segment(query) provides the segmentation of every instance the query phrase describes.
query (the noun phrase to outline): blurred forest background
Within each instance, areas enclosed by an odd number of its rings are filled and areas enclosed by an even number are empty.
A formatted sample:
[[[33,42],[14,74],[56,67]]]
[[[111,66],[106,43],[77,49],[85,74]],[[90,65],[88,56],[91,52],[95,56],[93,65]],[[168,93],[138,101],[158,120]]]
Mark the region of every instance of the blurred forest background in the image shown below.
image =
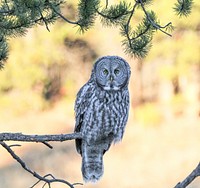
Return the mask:
[[[0,132],[21,132],[27,134],[52,134],[71,133],[74,128],[74,105],[76,94],[82,85],[89,79],[92,66],[96,59],[105,55],[119,55],[126,59],[131,65],[132,73],[130,85],[131,101],[130,115],[126,131],[122,143],[114,145],[104,158],[105,172],[101,180],[95,184],[86,184],[76,187],[84,187],[89,188],[93,187],[144,188],[148,187],[161,188],[173,187],[190,173],[197,165],[200,159],[200,44],[200,1],[195,0],[191,15],[185,19],[176,17],[172,9],[174,0],[155,2],[152,7],[157,13],[161,22],[166,23],[171,21],[176,28],[171,38],[161,33],[156,33],[151,50],[147,58],[140,60],[128,57],[123,51],[121,44],[121,38],[117,28],[104,28],[97,22],[94,28],[82,35],[77,33],[77,29],[61,20],[50,26],[50,32],[43,26],[31,29],[26,36],[10,40],[10,55],[5,67],[0,73]],[[15,149],[31,168],[43,175],[50,173],[59,178],[63,178],[71,182],[82,182],[81,171],[81,157],[76,153],[73,140],[62,143],[53,143],[54,149],[50,150],[43,145],[37,144],[23,143],[21,147]],[[25,188],[34,184],[37,180],[25,171],[0,147],[0,188]],[[73,19],[75,15],[77,0],[71,4],[67,3],[63,10],[63,14],[67,17]],[[200,188],[200,180],[196,179],[189,187],[194,188]],[[139,23],[141,16],[139,12],[134,18],[135,24]],[[53,187],[65,187],[60,184],[53,184]]]

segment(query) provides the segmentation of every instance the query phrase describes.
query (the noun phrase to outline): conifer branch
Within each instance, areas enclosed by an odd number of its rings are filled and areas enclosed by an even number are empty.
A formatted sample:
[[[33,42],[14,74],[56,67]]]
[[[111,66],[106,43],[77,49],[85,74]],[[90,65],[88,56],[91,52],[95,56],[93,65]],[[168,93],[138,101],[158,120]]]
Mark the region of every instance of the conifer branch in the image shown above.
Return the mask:
[[[127,22],[122,28],[121,30],[123,36],[123,32],[125,34],[126,38],[123,42],[123,44],[125,47],[125,52],[127,52],[129,54],[135,55],[136,57],[141,58],[145,57],[147,54],[151,45],[152,35],[153,31],[151,31],[150,25],[146,23],[146,21],[147,20],[143,19],[143,23],[138,26],[136,31],[131,31],[131,28],[130,23],[136,8],[138,6],[139,2],[136,1],[136,2],[131,11]]]
[[[101,16],[107,19],[114,20],[119,18],[132,12],[129,11],[123,12],[120,13],[120,14],[112,16],[108,15],[105,14],[101,12],[97,9],[96,8],[96,12]]]
[[[12,14],[14,11],[15,10],[0,10],[0,14]]]
[[[56,14],[60,17],[67,22],[71,24],[78,24],[78,21],[72,21],[68,19],[58,12],[54,7],[54,6],[51,5],[51,7]]]
[[[38,7],[39,13],[40,11],[41,18],[45,24],[47,30],[50,32],[50,30],[48,26],[48,24],[46,18],[44,18],[44,17],[40,8],[41,7]]]
[[[136,2],[131,11],[127,22],[124,26],[125,29],[124,29],[126,36],[127,37],[130,48],[132,48],[132,43],[131,42],[132,40],[130,36],[130,22],[133,15],[138,4],[137,2]]]
[[[121,26],[121,35],[125,38],[122,44],[125,48],[125,52],[136,57],[141,58],[145,57],[149,51],[154,33],[157,30],[169,36],[173,36],[169,33],[174,29],[171,22],[163,26],[159,24],[158,19],[156,19],[156,14],[152,11],[147,11],[147,5],[152,3],[152,0],[136,0],[131,3],[127,3],[125,0],[121,1],[116,5],[108,5],[108,0],[105,0],[105,8],[100,9],[100,0],[80,0],[78,6],[77,13],[77,21],[72,21],[66,18],[60,11],[61,5],[65,3],[63,0],[54,1],[54,0],[15,1],[5,0],[0,3],[0,17],[2,21],[0,23],[0,35],[4,37],[0,42],[1,43],[0,50],[0,67],[2,67],[8,55],[7,41],[10,37],[14,37],[24,35],[29,27],[30,28],[37,24],[43,24],[49,32],[49,24],[53,23],[57,18],[61,18],[70,24],[79,26],[79,30],[83,32],[88,30],[93,26],[97,16],[100,16],[102,25],[109,26]],[[177,15],[182,16],[188,16],[192,9],[193,0],[177,0],[174,9]],[[145,16],[139,25],[132,30],[130,22],[133,18],[133,14],[135,11],[136,7],[141,7]]]
[[[131,13],[130,8],[130,4],[128,4],[124,1],[123,1],[118,4],[114,6],[115,5],[113,5],[108,8],[107,7],[103,9],[100,12],[96,7],[96,12],[101,16],[101,20],[103,25],[108,25],[108,26],[112,25],[116,26],[124,22],[127,15]]]
[[[145,8],[142,0],[137,0],[139,1],[144,12],[148,20],[154,28],[159,30],[165,34],[171,37],[172,35],[163,30],[162,28],[165,28],[171,24],[171,22],[170,22],[164,26],[161,26],[154,22],[150,17]]]

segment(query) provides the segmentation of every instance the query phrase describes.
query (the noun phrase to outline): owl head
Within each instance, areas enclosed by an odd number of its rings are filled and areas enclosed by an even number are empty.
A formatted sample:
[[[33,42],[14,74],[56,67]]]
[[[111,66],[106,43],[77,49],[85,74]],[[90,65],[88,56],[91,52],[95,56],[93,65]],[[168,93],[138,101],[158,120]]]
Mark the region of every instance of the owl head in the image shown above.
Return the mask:
[[[115,56],[104,56],[96,61],[93,68],[91,79],[93,79],[97,85],[97,86],[102,88],[103,90],[110,91],[116,91],[122,89],[122,88],[127,86],[129,81],[130,75],[130,67],[128,63],[123,59],[121,57]]]

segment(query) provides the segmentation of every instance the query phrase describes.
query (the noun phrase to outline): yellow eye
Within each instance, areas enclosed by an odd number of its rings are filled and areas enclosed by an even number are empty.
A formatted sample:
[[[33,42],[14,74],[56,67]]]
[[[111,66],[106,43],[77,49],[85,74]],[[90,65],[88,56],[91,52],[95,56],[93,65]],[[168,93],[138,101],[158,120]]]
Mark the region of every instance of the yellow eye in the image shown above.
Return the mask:
[[[119,74],[120,70],[119,72],[119,69],[115,69],[114,72],[115,75]]]
[[[104,69],[103,72],[105,75],[108,75],[108,70],[106,69]]]

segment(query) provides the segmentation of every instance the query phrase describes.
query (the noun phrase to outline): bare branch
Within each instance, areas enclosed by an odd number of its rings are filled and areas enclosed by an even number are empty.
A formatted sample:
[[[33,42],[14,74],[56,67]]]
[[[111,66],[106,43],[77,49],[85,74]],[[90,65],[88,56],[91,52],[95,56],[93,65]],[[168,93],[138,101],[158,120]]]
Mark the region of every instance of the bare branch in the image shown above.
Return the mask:
[[[60,141],[60,142],[64,141],[71,140],[79,138],[82,138],[81,134],[79,133],[64,134],[54,135],[25,135],[21,133],[0,133],[0,143],[17,162],[28,172],[38,179],[38,181],[30,188],[34,188],[39,182],[43,181],[44,183],[43,188],[47,183],[49,187],[51,187],[51,183],[58,182],[68,185],[70,188],[74,188],[75,185],[83,185],[79,183],[72,184],[62,179],[58,179],[53,176],[52,174],[48,174],[44,176],[42,176],[36,172],[27,167],[27,166],[23,160],[18,156],[15,153],[11,148],[12,147],[17,146],[21,146],[17,144],[8,146],[4,141],[13,141],[32,142],[41,143],[45,145],[51,149],[54,148],[47,142],[54,141]]]
[[[31,174],[36,178],[39,180],[32,186],[31,187],[31,188],[35,187],[38,183],[42,181],[45,182],[44,185],[48,184],[49,186],[50,187],[51,187],[50,184],[55,182],[62,183],[67,185],[71,188],[74,188],[74,185],[80,184],[79,185],[81,184],[79,183],[72,184],[66,181],[67,180],[59,179],[55,178],[53,175],[49,174],[48,174],[44,176],[42,176],[36,172],[32,170],[28,167],[27,166],[25,162],[17,155],[16,156],[15,152],[11,149],[12,148],[5,143],[6,142],[0,141],[0,143],[15,160],[21,165],[23,169],[24,169]],[[51,178],[48,178],[49,177]]]
[[[174,188],[184,188],[188,186],[193,180],[199,176],[200,176],[200,162],[195,169],[191,172],[192,173],[188,175],[183,181],[178,183]]]
[[[81,133],[62,134],[52,135],[27,135],[20,133],[0,133],[0,141],[14,141],[31,142],[39,142],[44,144],[45,143],[46,145],[46,142],[54,141],[61,142],[69,140],[78,139],[82,138]]]

